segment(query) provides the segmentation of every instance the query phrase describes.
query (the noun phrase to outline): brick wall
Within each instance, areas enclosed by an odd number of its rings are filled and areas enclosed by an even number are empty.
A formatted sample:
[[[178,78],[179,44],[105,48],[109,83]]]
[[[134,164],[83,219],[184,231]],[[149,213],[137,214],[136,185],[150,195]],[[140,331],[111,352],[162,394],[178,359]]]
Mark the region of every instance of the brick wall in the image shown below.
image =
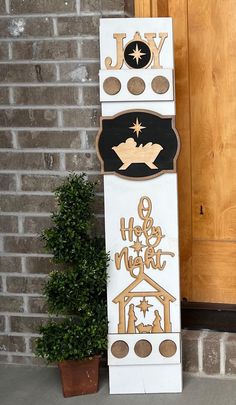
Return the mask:
[[[94,147],[99,115],[98,80],[99,53],[98,40],[98,26],[100,17],[112,16],[123,17],[125,13],[124,0],[0,0],[0,83],[0,214],[0,362],[32,364],[39,362],[32,357],[32,350],[39,325],[47,318],[45,305],[41,295],[43,285],[48,272],[53,269],[49,256],[44,253],[38,235],[41,229],[49,225],[49,216],[54,207],[52,191],[70,171],[86,171],[91,179],[99,177],[99,166]],[[98,215],[97,228],[99,232],[103,233],[103,200],[101,183],[97,196],[95,210]]]
[[[236,333],[225,333],[203,330],[195,331],[187,330],[183,330],[182,334],[183,356],[183,369],[185,372],[192,373],[201,377],[211,377],[220,378],[225,377],[236,378]]]

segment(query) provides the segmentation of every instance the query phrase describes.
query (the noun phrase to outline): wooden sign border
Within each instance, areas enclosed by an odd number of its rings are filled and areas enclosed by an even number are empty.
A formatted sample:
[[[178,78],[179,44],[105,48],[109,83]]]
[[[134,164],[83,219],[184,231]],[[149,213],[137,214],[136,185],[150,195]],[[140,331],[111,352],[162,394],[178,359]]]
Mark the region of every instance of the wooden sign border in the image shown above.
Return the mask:
[[[101,175],[115,175],[123,179],[139,181],[140,180],[147,180],[152,179],[166,173],[176,173],[177,161],[180,151],[180,138],[177,130],[175,126],[175,115],[163,115],[154,111],[145,109],[132,109],[128,110],[124,110],[112,116],[100,116],[100,128],[96,136],[96,152],[98,157],[101,164]],[[135,177],[125,176],[114,171],[110,172],[104,172],[104,162],[100,154],[98,146],[99,139],[103,129],[102,124],[102,120],[111,120],[126,113],[130,113],[131,112],[142,112],[151,114],[161,118],[171,119],[171,126],[176,135],[177,141],[177,149],[175,157],[173,160],[173,170],[163,170],[157,173],[150,176]]]

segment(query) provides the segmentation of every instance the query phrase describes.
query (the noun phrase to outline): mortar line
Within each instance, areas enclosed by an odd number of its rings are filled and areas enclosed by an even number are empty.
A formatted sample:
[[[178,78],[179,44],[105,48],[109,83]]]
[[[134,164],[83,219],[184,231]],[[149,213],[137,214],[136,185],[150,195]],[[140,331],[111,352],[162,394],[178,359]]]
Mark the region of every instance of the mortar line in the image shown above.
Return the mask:
[[[67,110],[71,109],[82,110],[99,109],[100,109],[100,105],[88,105],[84,106],[72,105],[33,105],[26,104],[24,105],[2,105],[0,106],[0,110],[29,110],[27,109],[36,110],[46,110],[44,109],[51,110]]]
[[[51,174],[61,174],[64,172],[57,171],[53,171],[47,170],[49,171],[41,170],[32,170],[31,169],[30,174],[42,174],[46,175]],[[29,174],[29,170],[0,170],[0,174],[13,174],[17,173],[24,174]],[[94,171],[93,170],[85,172],[89,175],[96,175],[100,174],[101,176],[101,172],[99,171]],[[74,170],[75,173],[81,173],[84,171]],[[71,171],[65,171],[64,175],[69,175],[67,174]]]
[[[57,37],[49,36],[36,37],[38,36],[12,38],[13,37],[1,38],[1,42],[6,42],[10,41],[15,42],[22,42],[22,41],[26,42],[45,41],[55,41],[55,39],[58,41],[62,41],[69,40],[67,41],[74,40],[78,40],[89,39],[87,40],[94,39],[98,39],[98,35],[61,35]],[[5,17],[0,15],[0,19]],[[9,16],[5,16],[6,17],[9,19]],[[48,14],[46,17],[49,18]],[[54,16],[52,17],[56,17],[58,16]]]
[[[11,330],[10,335],[13,336],[19,336],[34,337],[38,337],[41,335],[37,333],[21,332],[12,332]],[[0,332],[0,336],[5,336],[6,334],[6,332],[4,333],[5,332]]]
[[[225,362],[226,356],[225,343],[228,337],[229,333],[225,332],[222,336],[220,342],[220,373],[221,375],[225,375]]]
[[[17,149],[9,148],[3,149],[5,148],[0,148],[0,154],[1,152],[24,153],[47,153],[45,154],[52,153],[59,153],[63,151],[63,152],[72,153],[96,153],[95,148],[81,149],[83,148],[43,148],[39,148],[35,147],[37,148],[23,148]]]
[[[10,105],[14,105],[14,95],[13,88],[11,87],[9,87],[9,101]]]
[[[9,235],[12,236],[17,236],[15,235],[19,236],[18,235],[23,237],[24,233],[23,226],[23,220],[22,216],[19,215],[18,218],[18,233]],[[5,232],[5,236],[8,236],[7,232],[6,234]]]
[[[9,60],[5,62],[8,63],[12,60],[12,44],[10,41],[8,44],[8,56]]]
[[[58,36],[57,20],[57,19],[58,18],[54,17],[52,18],[53,26],[53,34],[55,37]]]
[[[0,87],[10,87],[8,86],[17,87],[56,87],[54,86],[61,87],[77,87],[75,86],[82,87],[97,87],[99,83],[97,82],[58,82],[54,81],[56,82],[46,82],[38,84],[38,83],[27,82],[21,83],[14,82],[4,83],[0,83]]]
[[[21,257],[21,264],[22,274],[27,274],[26,267],[26,258],[25,257]]]
[[[43,58],[41,59],[20,59],[4,60],[0,61],[0,65],[10,65],[25,64],[29,65],[34,64],[38,64],[43,63],[52,64],[52,65],[57,63],[64,64],[78,63],[83,64],[92,64],[99,63],[99,59],[95,58],[86,59],[78,59],[80,60],[74,58],[60,59],[47,59]],[[75,42],[80,42],[79,40]]]
[[[76,9],[77,15],[80,15],[81,10],[80,5],[80,0],[76,0]]]
[[[6,277],[6,273],[2,273],[1,277],[2,275],[2,293],[6,293],[7,292]]]
[[[10,331],[10,327],[9,316],[6,315],[8,314],[2,314],[5,315],[5,331],[8,335]]]
[[[17,138],[17,134],[16,131],[12,130],[11,129],[12,139],[12,144],[14,149],[13,150],[18,148]],[[5,152],[6,150],[7,149],[8,149],[7,147],[6,149],[5,147]],[[11,150],[13,149],[11,148],[9,148]],[[4,149],[3,147],[2,149]]]
[[[3,252],[1,255],[1,257],[19,257],[34,258],[34,257],[38,258],[43,257],[47,258],[51,258],[54,256],[50,254],[36,253],[29,253],[7,252]]]
[[[10,7],[9,0],[5,0],[5,6],[7,15],[8,14],[10,14]],[[10,17],[8,16],[10,15],[6,16],[6,17]]]
[[[60,170],[65,171],[66,169],[65,153],[63,152],[61,152],[60,155]]]
[[[118,10],[110,11],[112,10],[104,10],[101,12],[87,12],[83,11],[78,14],[76,10],[76,12],[69,12],[53,13],[47,12],[49,13],[32,13],[12,14],[10,15],[0,14],[0,18],[5,18],[3,19],[10,18],[36,18],[45,17],[49,18],[56,17],[67,17],[90,16],[99,17],[102,15],[111,16],[111,17],[115,15],[120,16],[124,15],[126,14],[122,11]]]

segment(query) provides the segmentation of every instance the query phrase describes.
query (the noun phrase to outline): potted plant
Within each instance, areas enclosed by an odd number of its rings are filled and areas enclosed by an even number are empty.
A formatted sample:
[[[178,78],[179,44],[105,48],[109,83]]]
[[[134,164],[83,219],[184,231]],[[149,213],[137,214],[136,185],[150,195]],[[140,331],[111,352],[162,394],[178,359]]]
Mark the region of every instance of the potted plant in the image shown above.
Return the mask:
[[[64,397],[96,392],[98,388],[98,375],[100,355],[104,352],[107,346],[106,285],[106,272],[108,261],[108,257],[104,249],[103,241],[93,235],[91,206],[94,200],[96,184],[87,180],[84,174],[71,174],[62,185],[56,189],[55,194],[57,201],[57,210],[52,215],[52,227],[43,231],[41,236],[47,251],[53,254],[53,262],[62,264],[61,268],[51,272],[45,286],[44,291],[49,313],[60,317],[49,319],[48,323],[40,328],[41,337],[37,339],[36,354],[50,362],[57,362],[60,370]]]

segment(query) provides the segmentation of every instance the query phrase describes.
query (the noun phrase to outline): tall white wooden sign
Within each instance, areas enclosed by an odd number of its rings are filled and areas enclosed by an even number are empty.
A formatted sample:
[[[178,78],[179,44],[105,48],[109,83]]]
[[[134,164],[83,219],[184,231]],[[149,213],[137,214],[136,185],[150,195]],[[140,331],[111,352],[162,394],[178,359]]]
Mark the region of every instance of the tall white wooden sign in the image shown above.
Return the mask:
[[[101,53],[100,92],[102,111],[100,130],[97,137],[97,150],[104,176],[105,219],[106,247],[111,256],[107,289],[108,295],[108,318],[109,322],[108,349],[110,393],[114,394],[129,393],[149,393],[182,392],[180,319],[179,266],[176,161],[179,150],[179,138],[174,126],[175,108],[172,22],[171,18],[139,18],[135,19],[100,19],[100,49]]]

